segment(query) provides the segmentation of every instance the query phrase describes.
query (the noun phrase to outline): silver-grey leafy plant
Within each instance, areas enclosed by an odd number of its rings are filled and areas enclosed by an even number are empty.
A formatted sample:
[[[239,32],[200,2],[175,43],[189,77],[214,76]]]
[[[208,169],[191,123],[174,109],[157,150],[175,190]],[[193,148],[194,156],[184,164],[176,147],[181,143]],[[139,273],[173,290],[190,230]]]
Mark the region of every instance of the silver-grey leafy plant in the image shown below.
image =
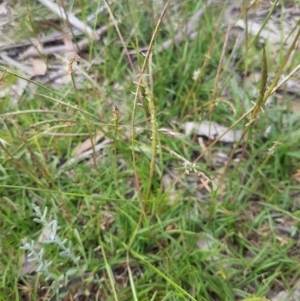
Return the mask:
[[[43,225],[47,237],[41,241],[37,243],[35,241],[27,242],[21,249],[29,252],[28,257],[28,262],[35,262],[37,266],[36,271],[37,272],[46,276],[45,281],[52,279],[58,284],[63,280],[67,281],[68,277],[85,270],[85,267],[79,267],[80,256],[76,257],[73,251],[73,247],[72,242],[66,239],[62,240],[57,233],[58,227],[57,220],[53,219],[49,223],[46,218],[48,212],[48,208],[46,206],[42,214],[39,206],[33,204],[32,206],[35,212],[36,217],[32,220]],[[52,272],[51,269],[53,262],[52,260],[47,260],[43,244],[52,244],[57,245],[60,249],[59,255],[63,258],[71,260],[76,267],[71,268],[64,274],[59,275]]]

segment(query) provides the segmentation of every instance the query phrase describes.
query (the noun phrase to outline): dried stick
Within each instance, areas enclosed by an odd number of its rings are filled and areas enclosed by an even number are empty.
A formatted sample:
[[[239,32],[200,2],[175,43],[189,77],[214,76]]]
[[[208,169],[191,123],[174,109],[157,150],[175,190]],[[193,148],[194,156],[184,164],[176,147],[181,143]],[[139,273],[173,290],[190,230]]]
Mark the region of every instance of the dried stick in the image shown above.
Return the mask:
[[[67,15],[64,14],[62,8],[52,1],[46,0],[39,0],[39,2],[45,6],[55,14],[62,18],[63,20],[67,21],[73,26],[78,29],[82,32],[86,33],[90,38],[94,38],[96,36],[95,35],[92,29],[87,25],[81,21],[76,17],[72,14],[70,13]]]

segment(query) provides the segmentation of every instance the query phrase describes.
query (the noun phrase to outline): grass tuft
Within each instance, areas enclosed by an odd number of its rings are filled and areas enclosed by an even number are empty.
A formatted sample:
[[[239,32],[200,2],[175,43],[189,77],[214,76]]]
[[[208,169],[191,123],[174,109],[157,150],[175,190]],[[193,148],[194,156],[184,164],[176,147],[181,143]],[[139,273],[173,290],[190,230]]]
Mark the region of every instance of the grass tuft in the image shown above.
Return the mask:
[[[10,56],[23,66],[25,62],[5,45],[5,54],[0,54],[0,89],[13,91],[21,81],[29,85],[17,100],[9,93],[1,94],[0,111],[0,246],[0,300],[158,300],[255,301],[272,300],[281,291],[292,292],[297,289],[299,270],[297,241],[299,234],[299,121],[296,92],[290,89],[290,84],[297,82],[299,69],[297,49],[300,35],[299,22],[291,27],[285,17],[290,8],[300,10],[296,1],[275,1],[265,9],[263,1],[246,1],[241,7],[229,1],[93,1],[80,1],[62,4],[65,12],[72,13],[95,31],[104,28],[99,40],[85,36],[39,3],[17,1],[14,5],[14,24],[8,24],[6,39],[14,37],[14,47],[22,53],[26,49],[18,46],[19,41],[27,45],[28,39],[42,40],[62,28],[67,32],[55,41],[40,44],[45,48],[65,44],[67,37],[73,41],[80,57],[73,56],[63,63],[57,55],[41,53],[37,56],[47,62],[48,75],[33,77],[9,64],[5,57]],[[49,81],[49,74],[56,69],[69,73],[69,83],[57,85],[55,78]],[[283,36],[277,44],[271,39],[262,40],[277,17],[276,35]],[[196,131],[200,122],[211,125],[208,131]],[[195,124],[195,132],[187,133],[187,122]],[[240,130],[239,139],[227,140],[229,135]],[[229,19],[237,13],[239,22],[229,24]],[[254,21],[260,20],[259,27],[253,33]],[[221,125],[226,127],[213,138],[212,131],[220,131]]]

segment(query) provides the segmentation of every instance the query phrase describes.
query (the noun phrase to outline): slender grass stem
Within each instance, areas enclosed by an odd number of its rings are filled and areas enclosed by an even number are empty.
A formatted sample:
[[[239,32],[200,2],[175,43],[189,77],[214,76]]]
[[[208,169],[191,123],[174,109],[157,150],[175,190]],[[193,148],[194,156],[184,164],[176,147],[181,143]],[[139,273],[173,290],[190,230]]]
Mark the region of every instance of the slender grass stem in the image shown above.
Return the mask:
[[[93,135],[91,131],[90,125],[86,115],[84,113],[83,116],[89,135],[91,143],[92,149],[92,155],[94,164],[94,168],[97,169],[97,164],[95,146],[94,139]],[[71,65],[75,62],[71,59],[69,63],[70,64],[69,66],[72,82],[74,89],[76,99],[80,109],[83,110],[83,108],[80,96],[79,96],[73,72],[73,68]],[[76,60],[76,58],[73,59]]]
[[[118,176],[117,159],[117,154],[118,138],[118,134],[119,116],[120,113],[118,107],[114,106],[113,109],[113,113],[114,117],[113,119],[115,124],[114,125],[115,129],[114,132],[114,155],[115,153],[114,160],[114,170],[115,180],[116,188],[118,185]]]

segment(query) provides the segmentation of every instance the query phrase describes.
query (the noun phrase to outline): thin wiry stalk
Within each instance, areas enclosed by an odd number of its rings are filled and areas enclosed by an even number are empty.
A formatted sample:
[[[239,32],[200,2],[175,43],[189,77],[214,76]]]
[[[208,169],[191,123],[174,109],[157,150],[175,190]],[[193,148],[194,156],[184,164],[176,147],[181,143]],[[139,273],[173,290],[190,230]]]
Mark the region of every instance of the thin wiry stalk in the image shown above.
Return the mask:
[[[122,35],[119,29],[118,24],[115,18],[108,2],[106,1],[108,0],[104,0],[106,6],[112,21],[117,32],[121,42],[123,46],[123,48],[129,63],[132,71],[134,75],[135,71],[134,66],[131,58]]]
[[[293,76],[296,72],[300,70],[300,64],[298,65],[286,76],[272,89],[271,94],[275,93],[281,86],[289,80],[291,76]]]
[[[265,95],[264,103],[265,103],[270,95],[276,91],[275,88],[276,87],[281,75],[282,75],[283,70],[287,63],[292,53],[296,48],[297,43],[299,42],[300,34],[300,27],[294,39],[292,44],[289,48],[289,49],[280,66],[276,74],[275,75],[274,79],[271,84],[268,90]]]
[[[225,165],[223,171],[219,180],[219,187],[222,187],[223,183],[224,180],[231,162],[236,151],[245,137],[248,131],[249,127],[247,127],[245,131],[242,134],[240,138],[235,144],[230,154],[226,164]],[[243,161],[239,161],[233,172],[233,174],[236,172],[239,166],[239,164]],[[243,148],[243,153],[246,148],[247,144],[246,142]],[[231,183],[232,182],[229,182],[229,186]],[[234,175],[230,176],[233,177],[233,176]]]
[[[272,7],[270,8],[269,12],[264,21],[262,24],[261,28],[260,29],[256,35],[255,36],[255,37],[250,44],[248,48],[252,47],[259,37],[261,32],[262,32],[263,28],[264,28],[274,12],[274,11],[276,8],[279,1],[280,0],[276,0],[273,2],[269,2],[272,3]],[[251,4],[250,7],[254,5],[252,4]]]
[[[117,149],[118,131],[118,127],[119,115],[120,113],[118,107],[114,106],[113,108],[113,112],[114,118],[113,117],[115,129],[114,138],[114,150],[115,156],[114,160],[115,170],[114,175],[115,173],[115,184],[117,188],[118,182],[117,164]]]
[[[266,55],[265,49],[263,46],[262,62],[261,79],[261,83],[259,93],[259,95],[256,103],[252,109],[252,113],[250,121],[246,126],[247,126],[242,135],[240,139],[235,145],[228,159],[221,177],[220,180],[220,187],[222,184],[224,179],[231,161],[235,152],[239,145],[242,140],[246,135],[248,131],[249,131],[251,135],[253,124],[256,120],[264,104],[264,100],[267,84],[268,73],[268,69]],[[234,172],[238,169],[236,168]]]
[[[214,83],[214,88],[213,88],[211,100],[209,114],[210,112],[210,121],[212,121],[212,111],[216,104],[216,98],[220,76],[223,66],[223,61],[225,56],[225,52],[227,45],[231,26],[229,25],[226,32],[225,39],[222,49],[221,55],[218,66],[216,77]],[[211,152],[210,154],[210,150],[207,154],[207,164],[210,164]],[[210,133],[210,126],[209,128],[209,135]]]
[[[204,150],[194,161],[193,164],[199,161],[223,136],[232,129],[245,118],[252,113],[250,121],[247,125],[251,125],[257,118],[260,111],[262,107],[266,102],[269,96],[276,91],[275,88],[283,84],[283,82],[277,85],[277,83],[282,73],[283,69],[287,62],[291,54],[293,49],[295,49],[296,44],[300,36],[300,28],[295,38],[278,70],[272,83],[266,92],[267,76],[267,67],[265,50],[263,50],[262,69],[262,80],[259,97],[255,105],[249,110],[245,113],[235,122],[221,135],[216,140],[211,143],[209,147]],[[253,126],[248,126],[243,133],[242,138],[246,135],[248,131]],[[293,73],[298,70],[298,66],[291,72]],[[285,82],[289,77],[288,75],[285,79]]]
[[[189,91],[184,103],[184,105],[181,111],[180,119],[181,121],[184,117],[185,111],[188,104],[190,102],[195,90],[197,86],[201,85],[202,81],[202,77],[205,72],[203,72],[208,64],[210,60],[211,56],[213,52],[213,47],[215,40],[217,34],[220,29],[222,22],[223,17],[222,19],[223,14],[221,13],[219,18],[216,24],[216,30],[214,30],[213,35],[210,41],[210,43],[208,49],[207,55],[205,55],[205,59],[203,63],[198,69],[200,71],[191,88]]]
[[[92,55],[93,51],[94,47],[93,49],[95,43],[95,39],[91,39],[91,42],[89,47],[90,51],[89,52],[88,61],[91,62],[92,60]],[[94,24],[92,29],[94,33],[96,33],[96,29],[98,22],[98,18],[100,18],[100,14],[97,13],[95,17],[95,19]],[[96,12],[98,12],[101,6],[101,0],[98,0],[97,9],[96,7]],[[98,84],[97,86],[99,86]]]
[[[114,16],[110,6],[107,0],[104,0],[106,6],[109,13],[111,19],[118,34],[120,40],[123,46],[123,48],[127,58],[133,74],[135,74],[135,71],[134,66],[129,53],[125,42],[121,33],[119,29],[118,24]],[[143,202],[141,193],[139,185],[138,177],[136,167],[134,153],[134,148],[133,144],[134,136],[134,129],[132,129],[132,142],[133,162],[133,166],[135,179],[135,183],[137,190],[142,210],[144,216],[146,216],[145,211],[143,206]],[[137,101],[138,93],[137,93],[135,98],[133,111],[132,118],[134,119],[136,105]],[[133,127],[134,125],[134,120],[132,126]]]
[[[64,209],[67,214],[69,214],[69,210],[67,210],[67,208],[63,200],[62,195],[57,188],[55,184],[52,180],[52,178],[50,175],[51,182],[54,188],[58,190],[56,192],[48,189],[48,188],[33,172],[17,160],[9,150],[1,143],[0,142],[0,146],[10,159],[22,172],[22,170],[34,181],[35,181],[40,188],[36,188],[22,187],[25,189],[29,189],[39,191],[45,191],[49,192],[53,200],[53,204],[55,204],[56,199],[53,193],[53,192],[58,194],[59,198]],[[33,154],[32,150],[23,142],[23,143],[32,155]],[[6,185],[6,187],[12,187],[16,188],[18,186],[12,186]],[[32,158],[33,162],[37,164],[36,160],[34,159],[36,158]],[[44,171],[44,167],[40,170]],[[0,186],[4,187],[4,184]],[[40,162],[39,165],[37,165],[39,168]],[[49,174],[48,169],[47,172]]]
[[[41,96],[42,97],[53,101],[57,103],[66,107],[66,110],[71,109],[75,112],[76,111],[81,112],[83,114],[95,119],[99,122],[101,122],[101,120],[96,116],[80,108],[76,105],[70,104],[70,102],[67,103],[65,102],[52,97],[44,94],[35,93],[35,95]]]
[[[139,98],[143,79],[143,75],[144,73],[151,54],[154,43],[155,40],[158,32],[158,29],[166,12],[169,2],[167,2],[160,16],[155,29],[152,36],[147,52],[141,69],[140,72],[136,90],[133,103],[132,119],[131,128],[132,150],[133,165],[135,173],[135,174],[137,178],[136,166],[135,157],[135,150],[134,146],[135,142],[134,140],[135,134],[135,116],[137,104],[138,96]],[[145,214],[144,208],[144,204],[141,204],[142,208],[142,210]],[[138,182],[138,179],[136,178],[136,182]]]
[[[148,101],[148,107],[150,115],[151,131],[151,137],[152,143],[151,148],[152,152],[151,159],[149,176],[149,180],[147,189],[146,194],[146,199],[148,199],[150,192],[153,178],[155,169],[155,164],[157,151],[158,135],[158,130],[156,116],[156,110],[153,95],[151,90],[146,80],[144,75],[141,75],[142,79],[142,86],[144,87],[145,91],[146,98]]]
[[[23,76],[11,71],[0,66],[0,71],[4,71],[9,74],[33,84],[38,87],[43,89],[51,94],[56,95],[59,99],[57,99],[44,94],[36,93],[33,94],[39,96],[46,98],[66,107],[67,109],[71,109],[75,111],[81,112],[81,113],[90,117],[97,120],[99,122],[103,121],[99,118],[99,117],[79,108],[75,105],[71,104],[70,102],[66,102],[62,100],[59,100],[66,98],[57,92],[56,91],[51,89]],[[14,114],[12,113],[6,113],[9,114]],[[65,112],[61,112],[62,114]]]
[[[195,163],[199,161],[204,155],[208,150],[208,149],[212,148],[215,144],[219,142],[221,138],[227,134],[230,131],[245,118],[253,111],[253,107],[245,113],[235,122],[222,134],[214,141],[210,144],[208,148],[207,148],[195,159],[193,163]]]
[[[267,84],[268,72],[266,56],[265,48],[263,48],[262,64],[261,77],[261,83],[260,87],[259,94],[257,101],[253,108],[251,119],[249,123],[246,125],[249,125],[256,121],[261,110],[263,105],[264,105],[266,100],[265,97],[266,88]]]
[[[108,275],[109,280],[113,295],[115,301],[118,301],[118,298],[115,286],[115,281],[113,273],[109,264],[107,260],[107,259],[104,248],[103,243],[101,237],[100,239],[100,243],[101,251],[103,258],[106,270],[106,271]]]
[[[45,188],[40,188],[27,186],[19,185],[8,185],[0,184],[0,187],[8,189],[24,190],[31,191],[42,192],[46,192],[52,195],[58,195],[75,197],[79,197],[86,198],[90,197],[90,194],[85,194],[77,193],[67,192],[56,190],[52,190]],[[20,163],[19,168],[20,166],[26,171],[27,171],[26,167],[25,169]],[[94,195],[92,195],[93,198],[97,196],[95,193]],[[2,147],[1,143],[0,142],[0,147]],[[34,178],[33,178],[34,180],[36,179]],[[40,183],[38,182],[37,182],[38,184]]]
[[[60,114],[65,115],[69,115],[69,113],[54,110],[42,109],[29,109],[31,110],[17,111],[7,113],[1,114],[0,113],[0,118],[4,118],[16,116],[25,114],[38,113],[45,113],[47,114],[52,113],[56,115]]]
[[[292,72],[288,75],[281,81],[278,84],[278,81],[282,73],[284,67],[285,67],[290,56],[297,43],[300,36],[300,28],[297,34],[294,39],[294,40],[278,70],[272,83],[266,92],[268,72],[265,48],[263,48],[262,69],[262,79],[259,92],[259,96],[255,105],[251,109],[252,113],[251,120],[247,125],[251,125],[251,126],[246,128],[241,138],[242,139],[244,138],[249,129],[252,129],[252,124],[258,117],[262,107],[264,106],[269,96],[276,92],[278,88],[286,82],[296,71],[300,69],[300,65],[296,66]],[[234,152],[238,145],[240,141],[236,145],[236,146],[232,151],[220,180],[221,185],[223,180],[234,153]],[[265,164],[267,160],[265,160],[264,163]],[[276,145],[279,143],[277,141]],[[234,169],[236,170],[238,166]]]
[[[223,133],[206,148],[195,160],[191,163],[192,165],[200,160],[208,151],[209,150],[220,141],[220,139],[224,136],[230,131],[238,124],[249,115],[250,115],[253,110],[253,107],[245,113],[235,122]],[[181,176],[177,178],[177,180],[171,185],[175,185],[181,180],[183,176]],[[242,136],[243,138],[244,136],[244,132]],[[247,131],[248,127],[246,130]]]
[[[133,250],[131,250],[131,254],[135,257],[137,258],[151,269],[158,275],[164,279],[166,280],[166,282],[177,290],[179,291],[189,299],[195,301],[196,301],[196,299],[180,286],[170,278],[152,264],[143,256],[142,256]],[[201,300],[207,301],[203,296]]]
[[[211,98],[212,100],[210,106],[210,112],[212,112],[212,110],[216,103],[216,95],[218,90],[218,86],[221,72],[223,67],[223,61],[225,56],[225,52],[228,42],[229,35],[231,27],[230,24],[227,29],[223,46],[220,59],[219,62],[216,77],[214,83],[214,87],[212,92],[212,96]]]
[[[126,261],[127,259],[127,269],[129,277],[130,285],[133,297],[133,299],[134,301],[138,301],[137,295],[136,293],[136,289],[134,283],[134,281],[132,273],[129,262],[130,261],[129,254],[127,251]]]
[[[28,144],[28,142],[24,136],[24,134],[22,134],[21,140],[22,140],[25,147],[28,151],[30,155],[34,167],[37,175],[38,175],[39,178],[47,179],[47,181],[50,185],[51,182],[51,186],[55,187],[54,179],[48,169],[41,163],[36,154],[30,147]],[[35,136],[34,142],[38,150],[38,152],[42,155],[43,153],[38,142],[37,136],[36,138]]]
[[[82,110],[83,108],[81,101],[81,98],[79,97],[77,88],[75,80],[74,75],[72,64],[79,58],[75,57],[71,59],[70,58],[69,65],[69,70],[68,70],[71,75],[72,83],[74,88],[75,94],[76,99],[78,103],[80,109]],[[93,137],[88,120],[85,114],[83,114],[84,119],[89,135],[91,143],[92,149],[92,154],[94,166],[95,169],[97,169],[97,163],[96,156],[95,145]]]
[[[263,100],[262,101],[259,97],[257,103],[248,111],[244,114],[233,124],[222,135],[218,137],[218,139],[213,142],[209,147],[210,148],[214,145],[229,131],[242,120],[247,117],[251,112],[253,117],[255,107],[257,111],[259,105],[261,108],[266,102],[269,96],[276,91],[274,87],[279,87],[279,84],[277,85],[277,83],[281,75],[284,68],[287,63],[290,56],[292,52],[295,48],[300,36],[300,28],[297,34],[294,39],[294,40],[280,66],[269,88],[264,94]],[[195,161],[195,162],[201,159],[204,154],[207,150],[207,148]],[[262,93],[263,87],[265,84],[265,79],[264,79],[261,85],[260,93]],[[262,73],[265,78],[266,76],[267,69],[265,65],[265,70],[262,70]],[[298,69],[298,65],[292,72],[293,72]],[[266,58],[265,53],[264,56],[263,60],[267,59]],[[284,79],[286,80],[289,78],[288,76]],[[280,84],[281,85],[284,83],[282,82]],[[267,62],[263,63],[264,64]]]
[[[21,169],[19,170],[24,170],[31,178],[33,180],[42,188],[45,188],[46,190],[46,186],[42,183],[38,177],[36,177],[34,173],[33,173],[26,167],[22,164],[21,165],[20,161],[15,158],[1,142],[0,144],[0,148],[4,149],[3,150],[13,163]]]
[[[140,94],[141,87],[143,83],[143,78],[145,70],[151,54],[152,50],[158,31],[158,29],[166,12],[167,8],[169,4],[169,0],[164,7],[158,21],[152,36],[145,58],[142,67],[140,71],[139,78],[135,94],[133,105],[132,119],[131,128],[132,150],[132,154],[133,166],[135,177],[135,181],[138,186],[138,180],[136,167],[135,152],[134,144],[135,140],[134,141],[135,133],[135,114],[137,105],[137,101]],[[137,224],[128,244],[126,253],[127,255],[127,265],[129,265],[129,254],[131,246],[136,236],[142,220],[143,215],[147,223],[145,208],[142,196],[139,196],[141,211]],[[155,154],[152,154],[152,159],[153,157],[155,161]],[[156,122],[155,110],[154,112]],[[140,193],[140,190],[137,192]],[[156,151],[156,144],[155,149]],[[150,183],[151,186],[151,180]]]
[[[265,104],[270,95],[274,93],[278,87],[284,83],[282,80],[278,86],[277,84],[279,80],[279,79],[282,74],[283,70],[287,63],[292,52],[296,47],[296,45],[298,42],[300,35],[300,29],[299,29],[297,34],[294,39],[293,42],[285,56],[277,72],[276,73],[274,78],[268,90],[266,92],[267,76],[267,65],[266,58],[265,49],[263,49],[262,70],[262,80],[258,99],[254,107],[253,108],[252,117],[249,123],[247,124],[249,125],[254,122],[257,118],[261,110],[261,109]],[[285,77],[285,81],[287,81],[289,77]],[[296,70],[298,69],[296,66]]]
[[[246,37],[246,50],[245,52],[236,63],[234,68],[233,68],[225,79],[221,88],[220,87],[221,92],[227,84],[232,75],[235,73],[238,67],[244,61],[248,54],[248,50],[254,45],[258,38],[261,32],[264,28],[271,16],[275,9],[278,2],[278,0],[274,1],[274,2],[267,16],[258,32],[253,40],[249,43],[248,42],[248,30],[247,13],[250,9],[254,7],[259,1],[260,0],[255,0],[257,1],[252,1],[248,7],[246,9],[241,15],[242,18],[245,15],[246,20],[245,21],[246,29],[245,27]],[[235,24],[231,25],[234,26]]]
[[[299,38],[300,29],[299,30],[291,46],[278,70],[272,83],[267,91],[267,63],[265,49],[263,47],[262,70],[261,83],[260,87],[259,94],[256,104],[252,108],[252,115],[250,121],[247,125],[251,127],[247,127],[243,133],[240,140],[236,144],[230,155],[230,156],[220,179],[220,186],[221,186],[228,169],[230,163],[233,157],[234,153],[238,146],[241,140],[246,136],[247,132],[251,135],[253,125],[251,124],[257,119],[260,112],[262,108],[265,104],[269,96],[276,92],[278,88],[286,82],[300,67],[299,65],[288,75],[281,81],[277,84],[279,79],[282,74],[283,69],[287,62]],[[256,37],[247,49],[254,43],[258,36],[261,31],[270,17],[272,13],[276,6],[277,1],[275,1],[262,27]],[[239,167],[239,163],[233,172],[233,176]],[[270,157],[270,154],[267,160],[264,161],[264,165]],[[245,144],[244,150],[246,146]]]

